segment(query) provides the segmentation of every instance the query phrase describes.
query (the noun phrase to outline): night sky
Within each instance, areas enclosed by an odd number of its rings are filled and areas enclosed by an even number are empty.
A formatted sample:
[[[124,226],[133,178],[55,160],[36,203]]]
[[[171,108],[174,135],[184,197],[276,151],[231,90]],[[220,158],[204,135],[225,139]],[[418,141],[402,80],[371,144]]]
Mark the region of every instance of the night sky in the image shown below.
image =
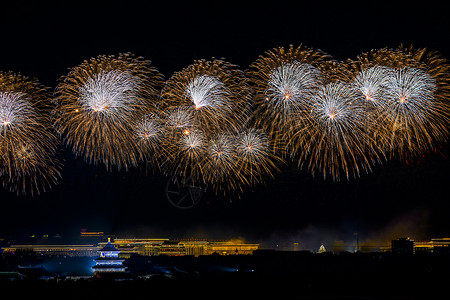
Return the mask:
[[[407,163],[394,160],[375,167],[371,174],[362,174],[361,178],[335,183],[320,176],[313,177],[305,170],[301,171],[293,166],[286,166],[263,186],[247,191],[239,200],[205,195],[197,207],[189,210],[175,209],[164,197],[164,186],[169,178],[142,167],[120,172],[106,172],[104,167],[88,165],[83,158],[76,158],[67,147],[60,150],[64,165],[59,185],[38,197],[18,196],[4,189],[0,189],[0,238],[18,238],[32,234],[58,234],[75,237],[81,228],[129,237],[201,237],[216,238],[243,237],[250,241],[272,243],[282,240],[303,242],[306,247],[318,247],[322,241],[353,240],[353,232],[359,232],[361,240],[385,241],[393,237],[408,236],[418,239],[450,236],[449,199],[449,147],[446,141],[437,153],[430,153]],[[156,4],[142,4],[128,0],[118,4],[111,1],[96,5],[62,1],[25,3],[20,1],[0,7],[0,69],[38,78],[44,85],[54,88],[58,79],[84,60],[102,54],[132,53],[150,60],[167,79],[197,59],[223,58],[245,69],[263,53],[276,47],[302,44],[328,53],[337,59],[355,58],[358,54],[383,47],[396,47],[401,44],[430,48],[450,59],[450,43],[448,31],[450,20],[447,9],[429,1],[420,3],[406,2],[404,6],[372,2],[371,6],[356,6],[296,1],[294,6],[280,1],[259,1],[254,4],[219,2],[198,4],[161,1]]]

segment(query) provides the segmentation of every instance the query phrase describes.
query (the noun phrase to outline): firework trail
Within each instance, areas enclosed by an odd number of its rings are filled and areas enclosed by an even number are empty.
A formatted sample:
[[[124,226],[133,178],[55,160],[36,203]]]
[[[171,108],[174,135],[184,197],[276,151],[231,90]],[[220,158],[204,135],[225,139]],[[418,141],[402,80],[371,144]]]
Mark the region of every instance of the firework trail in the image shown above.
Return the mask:
[[[41,85],[37,80],[28,78],[11,72],[0,72],[0,179],[4,187],[18,194],[38,194],[45,191],[55,185],[60,177],[61,164],[56,155],[58,140],[52,132],[52,128],[49,119],[50,103],[48,89]]]
[[[150,126],[148,118],[158,112],[159,89],[162,84],[162,75],[147,61],[127,53],[116,56],[100,56],[89,60],[72,69],[67,76],[62,78],[56,89],[54,120],[55,127],[66,143],[76,155],[84,156],[87,161],[96,165],[100,163],[104,164],[108,170],[114,166],[119,169],[137,165],[140,160],[148,155],[147,148],[142,145],[149,145],[148,140],[154,141],[155,135],[151,139],[141,135],[144,126]],[[142,142],[135,143],[138,137],[144,138]],[[143,124],[135,124],[143,120]]]

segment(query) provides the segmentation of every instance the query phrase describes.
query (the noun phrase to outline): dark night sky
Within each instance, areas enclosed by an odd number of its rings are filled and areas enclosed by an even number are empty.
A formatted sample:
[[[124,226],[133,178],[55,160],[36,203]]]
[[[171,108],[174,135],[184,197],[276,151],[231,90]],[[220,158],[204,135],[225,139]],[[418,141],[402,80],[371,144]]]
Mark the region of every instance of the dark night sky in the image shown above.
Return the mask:
[[[362,239],[378,238],[395,234],[423,238],[450,236],[448,189],[449,179],[449,143],[443,143],[440,154],[428,154],[413,165],[395,161],[376,167],[372,173],[355,180],[334,183],[310,176],[308,172],[289,168],[262,186],[232,201],[207,195],[197,207],[188,211],[174,209],[164,198],[163,187],[167,178],[160,175],[147,175],[142,167],[128,171],[107,173],[104,168],[91,166],[63,149],[65,164],[60,184],[50,191],[38,197],[19,197],[5,190],[0,190],[0,237],[16,237],[29,234],[58,233],[69,236],[77,233],[81,228],[128,236],[200,237],[221,238],[240,236],[257,241],[283,238],[290,239],[351,239],[353,232],[359,231]],[[325,51],[338,59],[354,58],[360,53],[383,47],[396,47],[401,43],[438,50],[445,58],[450,58],[450,42],[447,35],[450,22],[447,9],[432,2],[397,4],[372,2],[371,6],[352,6],[341,3],[333,5],[296,1],[294,6],[280,1],[259,1],[254,4],[219,2],[212,4],[175,3],[170,1],[142,4],[132,1],[125,1],[117,5],[110,1],[102,4],[86,4],[64,1],[27,3],[14,0],[14,4],[2,5],[0,13],[0,69],[38,78],[45,85],[54,88],[59,77],[67,73],[67,69],[97,55],[130,52],[150,60],[168,78],[197,59],[221,57],[246,69],[260,54],[275,47],[301,44]]]

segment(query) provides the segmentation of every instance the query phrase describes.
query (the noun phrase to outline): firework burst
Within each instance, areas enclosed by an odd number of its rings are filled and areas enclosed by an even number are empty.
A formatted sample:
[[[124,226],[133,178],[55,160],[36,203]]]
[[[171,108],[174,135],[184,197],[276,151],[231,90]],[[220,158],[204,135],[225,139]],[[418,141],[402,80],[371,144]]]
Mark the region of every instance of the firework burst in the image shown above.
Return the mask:
[[[96,57],[82,63],[62,78],[56,89],[52,117],[53,126],[73,152],[94,164],[103,164],[109,170],[114,167],[127,169],[144,160],[168,175],[178,175],[184,183],[188,180],[227,193],[262,183],[266,177],[272,177],[278,166],[287,156],[301,167],[305,166],[314,174],[319,173],[337,180],[370,171],[374,164],[389,158],[417,155],[447,139],[450,116],[450,63],[435,52],[411,47],[385,48],[362,53],[355,60],[335,61],[323,51],[300,47],[278,48],[264,53],[251,65],[246,77],[238,67],[223,60],[198,60],[174,75],[164,83],[162,76],[148,61],[130,54]],[[47,89],[36,81],[11,73],[0,73],[0,178],[4,186],[19,193],[40,192],[58,182],[60,163],[55,157],[57,141],[47,117],[49,109]]]
[[[204,132],[200,130],[191,130],[169,138],[165,144],[166,150],[168,154],[162,164],[162,168],[166,174],[175,175],[179,175],[184,180],[188,180],[188,179],[197,184],[204,184],[204,170],[203,166],[205,157],[207,153],[208,140]]]
[[[440,135],[439,127],[436,127],[434,120],[437,109],[434,94],[436,87],[435,81],[430,75],[419,69],[413,68],[401,68],[392,72],[388,79],[388,84],[384,94],[389,104],[387,118],[389,126],[385,128],[390,140],[390,150],[404,154],[413,153],[419,153],[429,145],[434,143],[435,137]]]
[[[283,144],[287,144],[294,134],[294,130],[302,127],[304,123],[309,123],[309,115],[311,100],[315,92],[322,83],[322,75],[319,67],[330,57],[326,53],[301,46],[295,48],[291,46],[287,50],[281,47],[267,52],[251,65],[251,69],[248,73],[255,95],[255,110],[252,119],[257,126],[268,133],[270,139],[275,141],[274,145],[279,149],[283,148]],[[293,153],[300,151],[298,145],[291,144],[295,148],[287,151]]]
[[[136,138],[136,142],[138,151],[141,157],[141,161],[144,161],[150,164],[154,168],[160,168],[160,158],[165,156],[165,151],[162,145],[163,140],[165,133],[165,129],[162,121],[160,117],[152,113],[152,114],[145,115],[135,123],[134,128],[134,135]]]
[[[0,179],[5,187],[18,194],[38,194],[50,188],[59,181],[61,164],[56,156],[58,141],[52,130],[48,117],[50,105],[48,90],[37,81],[11,72],[6,73],[0,72]]]
[[[305,163],[313,175],[317,172],[321,173],[325,178],[329,173],[333,180],[340,180],[342,171],[348,179],[351,175],[358,176],[361,171],[369,171],[371,167],[372,161],[366,150],[370,148],[369,140],[366,136],[363,108],[358,102],[358,98],[351,86],[340,82],[334,82],[323,86],[318,92],[314,100],[311,113],[312,122],[308,129],[308,140],[305,144],[299,162],[300,167]]]
[[[253,128],[252,128],[241,131],[236,137],[236,150],[238,157],[237,163],[239,171],[238,173],[246,182],[248,186],[250,186],[263,183],[266,177],[273,177],[274,173],[275,172],[279,171],[277,164],[283,163],[283,160],[278,157],[271,151],[275,147],[271,146],[271,142],[266,134],[260,130]]]
[[[216,59],[211,61],[201,60],[195,62],[181,71],[174,74],[166,83],[163,89],[162,94],[164,105],[164,111],[169,112],[178,111],[183,112],[185,120],[189,120],[191,126],[206,132],[211,132],[220,130],[222,126],[228,126],[235,128],[246,121],[248,117],[249,94],[249,90],[247,82],[241,71],[236,66],[221,60]],[[173,123],[173,119],[168,121]]]
[[[386,157],[395,157],[403,158],[420,154],[429,149],[435,148],[438,143],[446,139],[448,130],[445,125],[449,120],[450,109],[448,99],[450,95],[450,80],[449,76],[450,66],[447,60],[440,57],[436,52],[400,46],[396,49],[385,48],[361,54],[352,65],[354,70],[359,70],[359,75],[366,73],[373,74],[372,82],[376,84],[377,90],[370,101],[366,101],[366,114],[370,114],[372,120],[370,129],[374,147],[382,151]],[[358,75],[355,80],[358,87]]]
[[[222,190],[226,193],[232,190],[237,189],[242,181],[242,178],[236,173],[238,162],[238,158],[236,150],[234,136],[229,133],[219,133],[209,139],[206,154],[203,161],[204,169],[204,178],[205,184],[212,187],[217,192]]]
[[[150,66],[150,62],[129,54],[121,54],[117,56],[100,56],[85,62],[71,70],[67,76],[63,77],[56,90],[54,124],[60,134],[76,155],[84,156],[87,161],[94,164],[103,163],[108,170],[115,166],[119,169],[137,165],[143,155],[136,147],[136,133],[140,133],[140,129],[136,129],[136,120],[142,120],[158,111],[159,89],[162,84],[162,76],[155,68]]]
[[[186,178],[189,177],[198,182],[208,183],[224,176],[219,173],[227,173],[226,168],[219,172],[213,171],[214,165],[225,161],[225,154],[219,160],[221,153],[218,149],[225,146],[223,142],[225,138],[225,129],[231,132],[235,132],[237,128],[247,121],[249,108],[250,96],[248,85],[243,73],[237,67],[222,60],[215,60],[209,61],[201,60],[195,62],[181,71],[174,74],[165,84],[162,93],[165,121],[168,132],[166,142],[171,153],[165,165],[168,174],[178,174]],[[204,160],[208,149],[216,149],[217,156],[209,161]],[[186,147],[186,145],[195,145],[200,147]]]

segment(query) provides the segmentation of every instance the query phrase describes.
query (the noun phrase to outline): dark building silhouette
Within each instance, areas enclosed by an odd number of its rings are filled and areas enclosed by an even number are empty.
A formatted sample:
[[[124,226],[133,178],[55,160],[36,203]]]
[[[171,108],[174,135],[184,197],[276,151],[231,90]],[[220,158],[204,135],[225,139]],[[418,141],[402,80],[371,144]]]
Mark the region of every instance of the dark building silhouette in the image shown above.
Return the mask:
[[[391,245],[392,253],[401,254],[405,254],[409,255],[410,254],[414,254],[414,241],[409,239],[410,238],[398,238],[400,239],[393,240],[391,241]]]

